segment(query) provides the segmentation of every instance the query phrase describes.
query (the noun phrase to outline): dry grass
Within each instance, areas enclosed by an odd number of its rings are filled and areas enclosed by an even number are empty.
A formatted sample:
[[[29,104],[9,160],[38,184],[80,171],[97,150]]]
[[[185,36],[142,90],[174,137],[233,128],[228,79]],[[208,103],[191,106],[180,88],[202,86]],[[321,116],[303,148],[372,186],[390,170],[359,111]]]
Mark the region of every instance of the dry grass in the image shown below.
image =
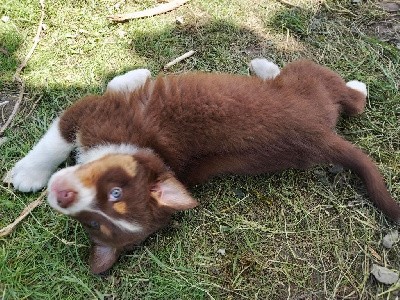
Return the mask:
[[[201,206],[191,211],[178,214],[170,227],[152,236],[141,246],[125,255],[106,277],[93,276],[88,272],[87,259],[89,243],[79,223],[57,214],[46,205],[39,206],[10,236],[0,239],[0,297],[6,299],[258,299],[395,299],[398,285],[388,286],[377,283],[369,274],[371,264],[375,263],[399,270],[399,245],[387,251],[381,244],[382,236],[395,227],[369,201],[359,180],[347,170],[333,175],[325,166],[305,172],[289,170],[280,174],[251,177],[223,177],[193,189],[193,193],[201,201]],[[5,173],[35,143],[58,112],[87,93],[101,92],[107,81],[115,75],[132,68],[147,67],[156,75],[167,62],[191,49],[198,51],[194,56],[172,67],[169,73],[196,70],[247,74],[247,64],[252,58],[262,56],[272,59],[280,65],[301,57],[306,57],[332,68],[348,80],[355,79],[367,82],[370,94],[366,111],[361,117],[341,120],[338,131],[375,157],[393,195],[398,200],[400,193],[400,92],[400,52],[394,46],[377,38],[370,26],[390,17],[370,0],[354,6],[348,1],[326,1],[286,0],[294,5],[285,5],[283,1],[217,1],[191,1],[186,5],[165,15],[118,24],[110,24],[106,16],[117,11],[113,5],[118,1],[46,1],[45,31],[23,75],[28,91],[13,127],[6,132],[7,142],[0,146],[1,173]],[[40,14],[40,3],[5,0],[0,5],[0,16],[7,15],[11,19],[7,23],[0,21],[0,46],[7,54],[0,52],[0,95],[13,94],[12,75],[32,44]],[[0,187],[0,228],[12,222],[26,204],[39,196],[17,193],[10,187]],[[123,1],[119,11],[125,12],[155,5],[157,1]],[[178,26],[174,19],[183,15],[184,23]]]

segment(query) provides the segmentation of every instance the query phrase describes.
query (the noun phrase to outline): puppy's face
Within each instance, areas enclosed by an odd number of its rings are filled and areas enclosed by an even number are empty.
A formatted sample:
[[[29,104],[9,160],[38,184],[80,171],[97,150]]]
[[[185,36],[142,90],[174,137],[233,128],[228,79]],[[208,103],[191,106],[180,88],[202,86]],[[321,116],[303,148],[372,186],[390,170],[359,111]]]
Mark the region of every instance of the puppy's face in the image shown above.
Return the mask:
[[[87,231],[93,244],[89,261],[92,273],[102,273],[111,267],[117,259],[122,250],[141,243],[152,233],[165,226],[175,211],[189,209],[194,207],[198,204],[190,195],[183,186],[167,169],[160,159],[155,155],[149,152],[141,151],[134,155],[122,154],[110,154],[89,163],[66,168],[59,171],[52,176],[48,185],[48,203],[55,209],[80,221]]]

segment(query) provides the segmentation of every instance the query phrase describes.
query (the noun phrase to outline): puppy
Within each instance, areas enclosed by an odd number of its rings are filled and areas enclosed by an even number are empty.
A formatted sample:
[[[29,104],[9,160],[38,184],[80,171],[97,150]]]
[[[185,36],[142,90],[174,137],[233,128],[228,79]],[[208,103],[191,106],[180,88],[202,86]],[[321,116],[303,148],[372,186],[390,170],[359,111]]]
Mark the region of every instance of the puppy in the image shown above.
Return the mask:
[[[320,164],[339,164],[354,171],[364,183],[371,199],[379,209],[396,222],[400,222],[400,208],[387,190],[383,179],[373,161],[359,149],[334,132],[340,112],[351,116],[361,113],[364,109],[367,92],[365,84],[357,81],[346,82],[333,71],[309,61],[295,61],[281,70],[273,63],[260,59],[251,62],[251,68],[259,77],[218,74],[192,73],[174,76],[161,76],[151,81],[149,70],[139,69],[113,79],[104,94],[87,96],[70,107],[57,118],[39,142],[12,170],[13,186],[22,192],[36,191],[48,184],[48,203],[55,209],[80,221],[89,234],[92,244],[89,262],[92,272],[101,273],[110,268],[123,250],[140,243],[157,230],[167,225],[174,212],[193,208],[199,204],[185,188],[221,174],[257,174],[277,171],[289,168],[304,169]],[[51,175],[74,148],[78,148],[77,165],[65,168]]]

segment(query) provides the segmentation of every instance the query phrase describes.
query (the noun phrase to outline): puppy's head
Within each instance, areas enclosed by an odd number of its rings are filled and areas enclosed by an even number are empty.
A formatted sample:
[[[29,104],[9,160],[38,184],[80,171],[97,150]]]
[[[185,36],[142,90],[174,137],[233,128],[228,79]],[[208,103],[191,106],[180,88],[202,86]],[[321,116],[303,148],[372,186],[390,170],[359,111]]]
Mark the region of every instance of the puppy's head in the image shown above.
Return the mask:
[[[189,209],[197,206],[197,201],[193,199],[185,188],[173,175],[156,155],[147,151],[140,151],[134,155],[124,154],[110,154],[91,162],[66,168],[59,171],[52,176],[48,185],[48,203],[55,209],[80,221],[87,231],[93,244],[89,261],[90,267],[93,273],[102,273],[111,267],[117,259],[122,250],[139,244],[151,234],[166,225],[175,211]]]

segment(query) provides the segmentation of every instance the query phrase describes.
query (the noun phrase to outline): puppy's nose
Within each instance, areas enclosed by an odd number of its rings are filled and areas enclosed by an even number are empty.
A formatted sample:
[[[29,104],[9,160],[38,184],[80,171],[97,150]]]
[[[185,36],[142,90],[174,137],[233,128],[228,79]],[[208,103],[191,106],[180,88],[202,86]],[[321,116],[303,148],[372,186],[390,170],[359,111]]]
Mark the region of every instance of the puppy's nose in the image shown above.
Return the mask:
[[[65,208],[69,207],[75,200],[76,198],[76,192],[69,190],[63,190],[57,192],[57,202],[60,207]]]

